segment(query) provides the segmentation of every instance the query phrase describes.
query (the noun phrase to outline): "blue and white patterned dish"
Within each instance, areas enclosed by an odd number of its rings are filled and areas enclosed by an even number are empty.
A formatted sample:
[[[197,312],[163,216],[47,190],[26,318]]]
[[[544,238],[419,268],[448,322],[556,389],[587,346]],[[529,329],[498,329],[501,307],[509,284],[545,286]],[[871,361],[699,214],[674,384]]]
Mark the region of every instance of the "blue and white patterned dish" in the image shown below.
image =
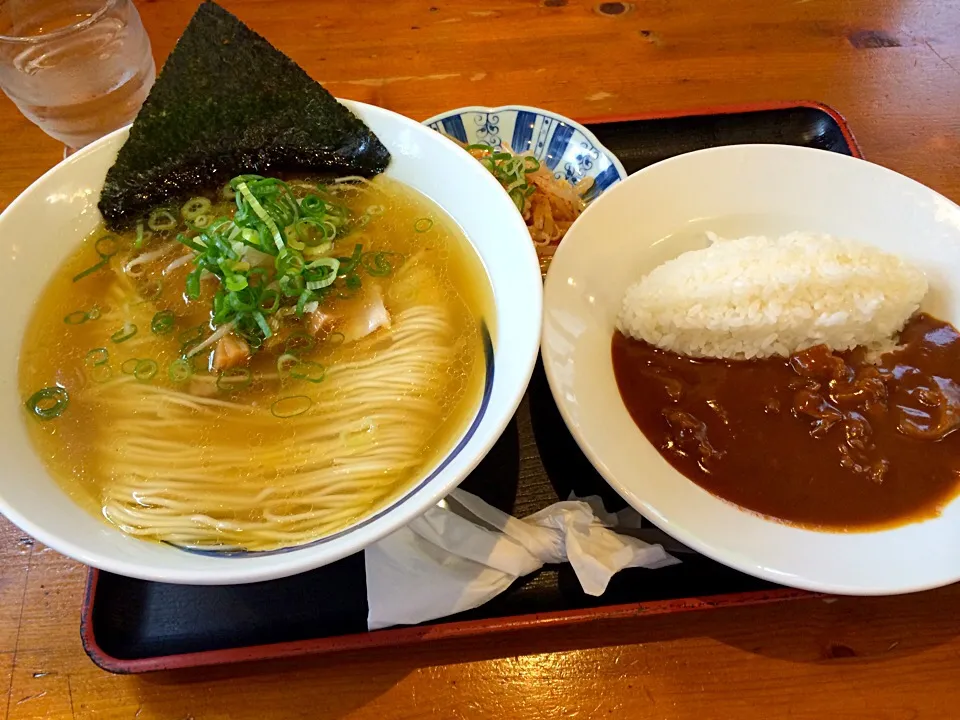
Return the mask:
[[[609,188],[627,177],[627,173],[617,158],[599,142],[589,130],[568,118],[546,110],[522,105],[511,105],[494,108],[475,106],[459,108],[442,113],[425,120],[424,124],[440,133],[466,144],[483,143],[499,148],[506,144],[515,152],[531,151],[536,158],[554,172],[555,177],[574,183],[591,176],[595,183],[583,197],[589,203]]]

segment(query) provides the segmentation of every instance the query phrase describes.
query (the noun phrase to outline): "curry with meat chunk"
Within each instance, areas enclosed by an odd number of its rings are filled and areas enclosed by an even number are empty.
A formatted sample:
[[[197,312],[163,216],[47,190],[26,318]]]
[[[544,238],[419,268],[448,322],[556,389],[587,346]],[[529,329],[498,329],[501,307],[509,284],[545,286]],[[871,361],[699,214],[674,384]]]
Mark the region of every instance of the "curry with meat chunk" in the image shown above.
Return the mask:
[[[960,387],[960,334],[952,325],[920,312],[902,329],[899,346],[872,364],[864,348],[837,354],[820,345],[791,356],[743,361],[696,359],[671,353],[615,333],[612,342],[613,367],[621,396],[636,425],[678,471],[711,493],[755,512],[798,525],[831,530],[862,530],[901,524],[934,516],[957,494],[960,477]]]

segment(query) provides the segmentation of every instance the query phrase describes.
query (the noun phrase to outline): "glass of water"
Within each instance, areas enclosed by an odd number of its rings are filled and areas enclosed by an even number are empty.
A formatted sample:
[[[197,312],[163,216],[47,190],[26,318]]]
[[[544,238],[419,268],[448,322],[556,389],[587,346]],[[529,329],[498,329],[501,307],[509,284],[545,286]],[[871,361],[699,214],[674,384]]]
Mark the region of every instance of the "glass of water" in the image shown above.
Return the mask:
[[[0,0],[0,87],[28,119],[71,149],[79,148],[132,121],[155,81],[156,71],[149,40],[138,13],[131,0]]]

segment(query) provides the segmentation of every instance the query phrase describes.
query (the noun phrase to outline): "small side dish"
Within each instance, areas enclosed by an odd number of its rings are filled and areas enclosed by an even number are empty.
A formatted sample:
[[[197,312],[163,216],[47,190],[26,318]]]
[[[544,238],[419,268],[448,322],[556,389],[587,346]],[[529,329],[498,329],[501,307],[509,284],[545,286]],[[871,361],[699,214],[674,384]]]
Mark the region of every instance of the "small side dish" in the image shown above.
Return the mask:
[[[567,230],[588,205],[627,177],[626,171],[618,159],[587,128],[571,119],[544,109],[520,105],[496,107],[473,106],[450,110],[425,120],[424,124],[458,143],[484,164],[509,194],[523,217],[537,251],[543,275]]]
[[[622,399],[639,429],[675,468],[708,491],[753,511],[791,523],[817,529],[856,530],[900,524],[936,515],[960,488],[960,376],[960,335],[951,324],[917,311],[929,287],[922,272],[893,255],[851,241],[796,233],[780,238],[714,239],[712,247],[687,253],[656,268],[627,291],[612,344],[613,368]]]
[[[516,153],[507,147],[499,150],[485,143],[475,143],[464,147],[468,152],[485,166],[506,190],[522,215],[537,251],[543,273],[548,267],[550,261],[565,233],[586,207],[584,197],[594,185],[594,180],[589,176],[577,182],[569,182],[557,179],[531,152]]]

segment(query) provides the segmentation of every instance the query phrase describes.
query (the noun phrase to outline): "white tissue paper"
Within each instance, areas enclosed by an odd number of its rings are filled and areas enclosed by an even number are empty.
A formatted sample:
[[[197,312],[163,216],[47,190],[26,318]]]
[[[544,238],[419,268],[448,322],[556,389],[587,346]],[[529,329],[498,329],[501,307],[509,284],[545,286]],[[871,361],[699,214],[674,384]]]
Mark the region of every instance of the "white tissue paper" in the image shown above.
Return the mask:
[[[570,562],[586,594],[601,596],[614,573],[629,567],[659,568],[680,563],[659,545],[651,545],[636,538],[615,532],[612,528],[639,527],[639,516],[631,510],[617,514],[606,513],[598,496],[559,502],[520,520],[493,507],[476,496],[459,489],[452,492],[446,500],[406,526],[364,551],[368,605],[368,629],[373,630],[400,624],[414,624],[464,611],[481,605],[507,589],[516,578],[530,573],[549,563]]]

